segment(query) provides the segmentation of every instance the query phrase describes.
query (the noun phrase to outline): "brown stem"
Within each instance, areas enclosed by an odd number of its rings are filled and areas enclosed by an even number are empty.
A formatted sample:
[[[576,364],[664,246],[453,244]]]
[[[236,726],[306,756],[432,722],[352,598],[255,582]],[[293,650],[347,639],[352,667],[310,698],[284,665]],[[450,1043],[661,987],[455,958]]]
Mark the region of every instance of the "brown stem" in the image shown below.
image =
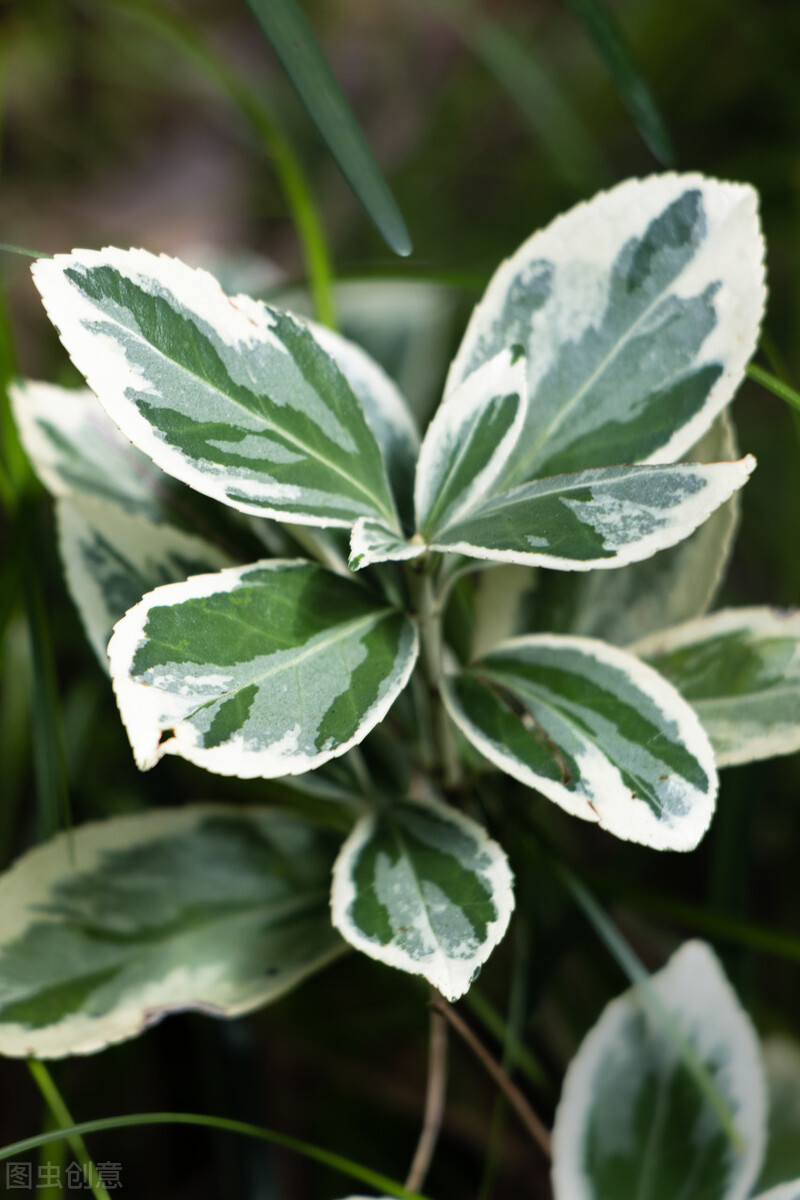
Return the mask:
[[[479,1040],[457,1011],[439,994],[430,1002],[434,1008],[443,1015],[470,1048],[505,1095],[533,1139],[539,1146],[548,1159],[552,1159],[552,1147],[550,1134],[519,1089]]]
[[[405,1185],[408,1191],[420,1191],[423,1185],[434,1154],[444,1115],[447,1078],[447,1022],[434,1006],[431,1012],[427,1087],[422,1131]]]

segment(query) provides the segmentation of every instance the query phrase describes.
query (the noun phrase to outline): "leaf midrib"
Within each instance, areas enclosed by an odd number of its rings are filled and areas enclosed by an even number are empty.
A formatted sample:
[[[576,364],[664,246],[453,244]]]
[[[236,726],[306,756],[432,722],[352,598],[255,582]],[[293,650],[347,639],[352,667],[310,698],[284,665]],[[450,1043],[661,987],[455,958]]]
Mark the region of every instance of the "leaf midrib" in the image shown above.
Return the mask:
[[[542,445],[549,439],[596,381],[602,376],[620,352],[635,334],[637,330],[649,317],[655,308],[659,306],[670,291],[676,287],[678,282],[695,260],[693,257],[632,323],[601,362],[578,389],[572,398],[559,410],[533,443],[526,454],[509,474],[508,480],[513,486],[513,481],[526,473]]]
[[[201,930],[206,931],[238,919],[263,912],[273,923],[310,911],[316,906],[327,902],[327,892],[320,888],[302,895],[275,902],[255,902],[239,905],[231,905],[224,913],[178,929],[173,924],[162,934],[143,941],[134,941],[135,935],[129,940],[115,940],[114,930],[91,929],[90,936],[97,940],[117,945],[120,949],[119,962],[124,963],[131,959],[145,956],[155,948]],[[35,999],[40,992],[32,991],[26,994],[0,998],[0,1007]],[[50,977],[45,985],[47,989],[63,984],[69,984],[79,977],[77,972],[70,974]],[[45,923],[54,928],[65,926],[72,929],[81,924],[76,918],[65,922],[49,920]]]
[[[666,1082],[662,1074],[658,1075],[658,1086],[655,1110],[640,1163],[640,1167],[634,1200],[652,1200],[653,1193],[651,1185],[653,1180],[653,1171],[657,1162],[658,1143],[666,1117],[666,1105],[667,1091]]]
[[[335,631],[312,645],[308,645],[289,661],[268,669],[250,679],[237,683],[235,687],[219,693],[209,700],[205,701],[180,720],[189,721],[201,711],[249,687],[262,684],[264,680],[274,676],[285,670],[295,669],[300,663],[351,635],[356,630],[371,624],[376,625],[387,616],[394,614],[397,610],[387,607],[363,617],[353,620],[337,627]],[[197,664],[201,666],[220,664]]]
[[[396,514],[385,508],[383,502],[340,466],[309,446],[295,435],[282,429],[279,425],[262,414],[254,412],[240,401],[169,354],[155,347],[136,329],[132,329],[100,308],[103,318],[114,323],[121,329],[129,333],[142,344],[155,352],[168,362],[250,416],[263,421],[264,425],[328,468],[345,479],[375,505],[382,516],[388,518],[390,526],[396,522]],[[379,445],[365,417],[365,424],[375,443],[379,463],[383,461]],[[340,367],[336,366],[349,388],[350,386]]]
[[[462,524],[468,525],[470,520],[485,518],[502,512],[506,507],[534,502],[552,496],[567,495],[571,492],[622,484],[637,476],[642,477],[677,470],[679,475],[692,475],[691,468],[704,468],[721,464],[697,464],[691,463],[645,464],[616,464],[605,467],[589,468],[583,471],[566,473],[528,481],[505,489],[470,511],[464,521],[451,521],[435,536],[440,537]],[[662,509],[667,519],[677,506]],[[603,472],[621,472],[605,478]],[[590,473],[596,477],[587,481],[584,477]],[[528,488],[533,492],[530,496],[522,495]]]
[[[623,766],[605,747],[601,746],[595,735],[586,732],[573,714],[560,708],[557,704],[544,698],[536,691],[536,700],[557,715],[575,730],[582,739],[589,742],[595,749],[599,749],[602,754],[616,769],[620,776],[620,785],[625,791],[624,776],[629,775],[634,777],[644,795],[643,799],[648,802],[656,817],[661,821],[664,810],[664,805],[660,798],[652,792],[650,785],[638,774]],[[519,683],[513,682],[514,677],[506,676],[504,680],[499,673],[496,677],[511,687],[515,694],[519,694]],[[592,796],[562,784],[572,794],[592,802]],[[682,743],[685,749],[695,757],[693,753],[686,744]],[[693,786],[686,780],[687,786]]]
[[[401,856],[408,865],[421,908],[432,939],[437,947],[440,960],[444,962],[448,975],[450,979],[450,968],[453,961],[447,952],[440,938],[435,932],[429,912],[429,907],[420,886],[419,875],[410,852],[406,847],[406,842],[399,822],[390,815],[386,815],[386,820]],[[461,959],[460,963],[471,961]]]

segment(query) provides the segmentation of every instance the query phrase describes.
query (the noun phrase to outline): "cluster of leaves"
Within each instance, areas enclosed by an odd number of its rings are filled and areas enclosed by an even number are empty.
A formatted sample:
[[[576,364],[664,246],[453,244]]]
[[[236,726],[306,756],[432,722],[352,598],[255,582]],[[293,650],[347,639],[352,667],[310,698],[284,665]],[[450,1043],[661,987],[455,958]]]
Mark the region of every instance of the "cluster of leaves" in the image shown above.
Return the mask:
[[[266,1003],[352,945],[387,964],[424,976],[450,999],[460,997],[509,926],[514,879],[504,851],[459,803],[493,765],[574,815],[653,849],[694,849],[712,820],[719,767],[800,748],[800,621],[764,608],[705,616],[724,568],[735,522],[735,497],[755,463],[739,459],[726,410],[757,342],[764,299],[763,250],[753,189],[683,174],[628,182],[561,217],[500,267],[472,318],[423,441],[399,388],[362,349],[327,329],[246,296],[228,297],[208,274],[141,251],[80,251],[37,262],[33,273],[50,316],[91,392],[20,383],[13,394],[20,435],[38,474],[57,499],[60,545],[69,587],[99,659],[110,674],[136,761],[145,770],[170,753],[219,774],[300,782],[354,821],[343,844],[286,810],[205,805],[101,821],[32,851],[1,878],[0,1053],[49,1057],[89,1051],[133,1035],[170,1011],[193,1008],[231,1017]],[[618,1166],[597,1154],[587,1152],[603,1181],[591,1192],[560,1183],[564,1197],[616,1195]],[[719,991],[706,951],[688,950],[662,976],[684,978],[692,954]],[[472,607],[471,629],[459,635],[448,615],[457,597]],[[387,765],[370,775],[358,747],[374,731],[370,744]],[[634,1021],[629,997],[597,1029]],[[560,1117],[558,1145],[590,1120]],[[748,1196],[751,1175],[718,1196]],[[570,1079],[584,1077],[591,1038]],[[650,1076],[636,1087],[662,1103]],[[577,1106],[568,1078],[563,1114]],[[576,1148],[561,1155],[575,1172]]]

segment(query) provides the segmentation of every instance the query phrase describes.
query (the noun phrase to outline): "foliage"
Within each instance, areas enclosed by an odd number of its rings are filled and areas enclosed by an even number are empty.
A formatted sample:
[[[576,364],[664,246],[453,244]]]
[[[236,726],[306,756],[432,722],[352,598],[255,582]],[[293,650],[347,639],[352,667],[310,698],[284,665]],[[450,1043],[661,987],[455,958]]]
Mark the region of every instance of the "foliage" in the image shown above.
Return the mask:
[[[436,371],[434,345],[396,360],[403,338],[419,348],[434,322],[419,314],[436,284],[373,282],[330,290],[330,264],[298,164],[261,98],[218,63],[213,73],[270,146],[305,246],[317,316],[331,324],[338,308],[349,338],[302,315],[308,303],[291,288],[256,301],[171,257],[107,248],[39,258],[33,273],[51,320],[89,389],[19,381],[10,389],[19,436],[39,479],[55,498],[59,549],[67,585],[97,658],[110,677],[137,766],[158,769],[154,797],[180,778],[182,801],[197,793],[197,766],[217,774],[215,802],[110,815],[48,839],[0,876],[0,1052],[11,1057],[81,1055],[129,1038],[184,1009],[230,1018],[275,1000],[351,948],[433,985],[434,1021],[464,1022],[443,1000],[462,998],[503,1041],[503,1065],[487,1065],[542,1148],[548,1140],[508,1072],[518,1062],[547,1108],[553,1079],[520,1041],[526,992],[572,942],[549,892],[582,836],[599,860],[597,886],[623,896],[626,881],[601,875],[615,838],[654,850],[695,850],[713,821],[721,769],[798,750],[797,615],[754,602],[708,614],[728,567],[741,489],[756,461],[739,455],[728,405],[746,372],[793,402],[793,388],[749,362],[759,342],[764,303],[763,248],[754,189],[687,173],[631,180],[578,206],[526,241],[494,274],[454,356],[439,406],[428,423]],[[800,1191],[792,1148],[797,1069],[776,1070],[766,1043],[769,1119],[758,1040],[709,946],[690,942],[650,979],[623,948],[620,959],[635,987],[609,1007],[573,1058],[554,1120],[553,1187],[556,1200],[609,1200],[643,1193],[702,1200],[792,1200]],[[37,580],[25,582],[36,655],[40,792],[51,797],[44,835],[60,827],[72,744],[61,732]],[[667,162],[672,139],[618,29],[599,3],[571,5],[599,49],[641,134]],[[549,88],[501,27],[438,7],[522,104]],[[405,1187],[352,1161],[250,1123],[220,1120],[217,1127],[283,1144],[392,1195],[414,1195],[425,1179],[413,1166]],[[362,142],[352,184],[390,240],[406,249],[406,229]],[[11,440],[4,447],[3,501],[25,531],[31,480]],[[338,89],[327,72],[328,104],[306,68],[293,79],[335,153]],[[169,15],[131,5],[131,13],[203,63],[214,63],[197,33]],[[253,4],[291,74],[292,38],[269,24],[289,13],[308,55],[318,54],[299,9]],[[508,1027],[474,982],[489,959],[512,974]],[[584,186],[597,161],[553,137],[554,160]],[[433,1033],[424,1147],[444,1070]],[[340,967],[292,996],[299,1023]],[[41,1063],[35,1078],[61,1126],[72,1121]],[[490,1196],[503,1117],[497,1110],[480,1195]],[[550,929],[528,974],[531,919]],[[201,1122],[207,1118],[162,1112],[121,1120]],[[74,1138],[115,1124],[112,1118],[75,1127]],[[12,1154],[59,1136],[48,1134],[6,1148]],[[739,938],[769,934],[728,923]]]

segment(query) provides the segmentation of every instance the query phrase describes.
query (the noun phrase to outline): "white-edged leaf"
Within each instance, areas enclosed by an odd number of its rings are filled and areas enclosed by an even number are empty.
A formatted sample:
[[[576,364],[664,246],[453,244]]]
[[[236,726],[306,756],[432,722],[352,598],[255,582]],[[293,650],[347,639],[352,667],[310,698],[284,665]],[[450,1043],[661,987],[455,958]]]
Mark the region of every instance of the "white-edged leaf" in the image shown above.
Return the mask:
[[[147,594],[117,625],[108,649],[112,678],[121,713],[140,769],[150,769],[165,753],[177,754],[208,770],[227,775],[269,778],[306,772],[355,746],[384,716],[409,679],[418,651],[417,629],[403,613],[383,605],[368,589],[308,562],[268,560],[167,585]]]
[[[381,448],[390,482],[401,516],[410,527],[413,518],[413,485],[420,440],[416,423],[405,399],[394,382],[374,359],[359,346],[326,327],[307,321],[313,336],[338,365],[360,403],[367,421]]]
[[[760,1193],[755,1200],[800,1200],[800,1178],[791,1182],[782,1184],[775,1187],[766,1192]]]
[[[712,604],[728,564],[738,521],[740,493],[735,491],[730,499],[713,513],[690,537],[650,558],[623,568],[611,575],[591,573],[575,577],[571,582],[577,591],[565,601],[571,616],[567,629],[576,635],[598,637],[623,646],[668,626],[693,619],[705,613]],[[739,455],[730,409],[724,409],[705,436],[686,454],[686,461],[711,463],[735,460]]]
[[[435,541],[440,530],[456,524],[494,493],[493,486],[500,475],[524,425],[527,409],[524,360],[511,350],[504,350],[472,373],[447,404],[442,404],[428,427],[419,455],[414,494],[417,529],[429,540]]]
[[[129,512],[111,501],[76,496],[57,501],[59,549],[68,586],[90,642],[102,665],[108,669],[106,649],[116,622],[148,592],[161,585],[185,579],[191,575],[213,571],[230,565],[230,559],[210,543],[173,526],[155,521],[143,512]]]
[[[502,349],[519,343],[527,356],[530,404],[526,428],[503,478],[507,487],[545,476],[622,463],[669,462],[680,458],[703,434],[733,394],[756,345],[764,303],[763,246],[757,211],[757,194],[749,186],[718,181],[695,174],[664,174],[624,183],[569,211],[530,239],[499,268],[474,313],[447,380],[447,400],[467,376]]]
[[[762,1050],[769,1100],[769,1118],[766,1150],[758,1186],[759,1200],[772,1200],[773,1194],[770,1190],[764,1198],[759,1193],[780,1184],[788,1186],[785,1181],[798,1180],[790,1186],[796,1189],[786,1197],[780,1196],[780,1200],[800,1200],[800,1043],[783,1035],[774,1035],[763,1039]]]
[[[452,333],[459,295],[453,287],[429,280],[401,278],[353,278],[335,281],[334,294],[340,327],[346,338],[362,347],[393,379],[408,402],[420,426],[424,427],[441,396],[442,383],[448,367]],[[278,288],[274,294],[276,304],[309,316],[314,309],[308,290],[294,288]]]
[[[101,251],[82,250],[37,261],[32,271],[47,310],[75,364],[124,433],[163,469],[197,490],[243,511],[307,524],[349,526],[361,516],[376,516],[393,526],[396,516],[382,455],[359,402],[341,370],[300,320],[244,297],[227,298],[213,277],[173,259],[137,250],[106,249]]]
[[[633,655],[594,639],[536,635],[510,640],[446,679],[445,699],[453,719],[473,745],[497,767],[556,802],[569,813],[593,822],[619,837],[659,849],[688,850],[695,848],[707,829],[713,813],[718,784],[711,745],[695,713],[670,684]]]
[[[431,548],[478,558],[565,570],[612,569],[644,559],[685,539],[744,484],[756,463],[750,455],[735,463],[677,464],[609,467],[540,479],[500,493],[435,532]]]
[[[46,488],[56,497],[88,496],[111,501],[128,511],[144,513],[156,520],[162,520],[170,505],[171,491],[177,485],[144,454],[133,446],[104,411],[93,392],[86,388],[74,389],[33,381],[18,381],[10,386],[9,393],[16,423],[24,449],[37,475]]]
[[[330,925],[327,896],[331,856],[319,835],[297,818],[269,809],[241,808],[227,805],[202,805],[110,819],[60,835],[22,857],[0,879],[0,1054],[51,1058],[92,1052],[137,1034],[171,1013],[194,1009],[221,1017],[234,1017],[272,1001],[340,954],[345,947]]]
[[[466,992],[476,972],[506,932],[513,907],[513,878],[504,852],[479,825],[456,810],[440,804],[398,800],[360,819],[345,843],[335,863],[331,901],[334,925],[353,946],[379,961],[409,973],[421,975],[453,1001]]]
[[[553,1200],[633,1200],[636,1196],[659,1200],[747,1200],[758,1173],[764,1144],[765,1096],[757,1036],[709,945],[688,941],[648,983],[655,997],[706,1069],[728,1107],[743,1147],[735,1146],[686,1067],[673,1033],[657,1016],[636,987],[609,1004],[580,1047],[567,1072],[553,1130]]]
[[[410,539],[404,539],[381,523],[368,518],[361,518],[353,527],[350,544],[349,566],[353,570],[358,570],[375,563],[390,561],[408,561],[419,557],[427,552],[427,545],[416,535]]]
[[[658,633],[636,643],[631,649],[654,665],[676,687],[696,711],[711,740],[719,766],[729,766],[800,751],[800,613],[763,607],[724,610]]]

